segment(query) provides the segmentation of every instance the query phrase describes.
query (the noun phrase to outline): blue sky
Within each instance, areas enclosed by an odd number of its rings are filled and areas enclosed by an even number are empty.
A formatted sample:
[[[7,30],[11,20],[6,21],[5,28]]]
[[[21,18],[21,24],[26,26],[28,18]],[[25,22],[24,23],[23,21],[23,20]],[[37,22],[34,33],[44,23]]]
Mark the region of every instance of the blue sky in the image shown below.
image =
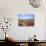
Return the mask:
[[[34,15],[32,14],[18,14],[18,19],[34,19]]]

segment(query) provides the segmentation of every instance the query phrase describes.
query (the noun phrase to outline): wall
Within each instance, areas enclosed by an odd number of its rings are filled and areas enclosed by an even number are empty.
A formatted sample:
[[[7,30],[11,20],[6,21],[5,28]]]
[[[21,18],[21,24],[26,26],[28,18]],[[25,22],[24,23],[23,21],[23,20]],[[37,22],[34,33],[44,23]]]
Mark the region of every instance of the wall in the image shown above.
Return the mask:
[[[43,7],[35,8],[31,7],[28,0],[0,0],[0,20],[2,16],[3,18],[4,16],[8,17],[12,17],[13,19],[12,25],[10,31],[7,32],[11,35],[9,36],[12,37],[15,39],[16,37],[16,40],[26,40],[30,38],[28,37],[32,37],[35,33],[37,35],[37,39],[42,40],[46,39],[45,38],[44,34],[45,36],[44,32],[45,34],[45,27],[44,29],[45,25],[45,20],[44,22],[45,18],[45,16],[46,12],[45,14],[46,9]],[[36,15],[35,16],[35,26],[33,27],[19,27],[18,24],[17,18],[18,20],[17,15],[18,14],[20,13],[28,13]],[[4,39],[1,35],[0,38],[1,40],[3,38]],[[3,35],[1,34],[2,32],[1,30],[0,34]]]

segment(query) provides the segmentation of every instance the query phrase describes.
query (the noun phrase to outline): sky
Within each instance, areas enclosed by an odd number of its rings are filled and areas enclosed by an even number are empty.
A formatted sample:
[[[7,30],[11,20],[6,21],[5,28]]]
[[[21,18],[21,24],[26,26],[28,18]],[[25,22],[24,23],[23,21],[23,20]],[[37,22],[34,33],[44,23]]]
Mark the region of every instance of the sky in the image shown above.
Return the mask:
[[[32,14],[18,14],[18,19],[34,19],[34,15]]]

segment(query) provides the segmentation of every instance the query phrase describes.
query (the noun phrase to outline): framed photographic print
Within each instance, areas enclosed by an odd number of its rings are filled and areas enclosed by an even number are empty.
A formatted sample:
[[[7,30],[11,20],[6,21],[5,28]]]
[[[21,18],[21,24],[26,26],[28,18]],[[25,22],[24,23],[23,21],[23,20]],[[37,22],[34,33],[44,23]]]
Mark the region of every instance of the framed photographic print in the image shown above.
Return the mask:
[[[34,26],[34,14],[18,14],[18,26]]]

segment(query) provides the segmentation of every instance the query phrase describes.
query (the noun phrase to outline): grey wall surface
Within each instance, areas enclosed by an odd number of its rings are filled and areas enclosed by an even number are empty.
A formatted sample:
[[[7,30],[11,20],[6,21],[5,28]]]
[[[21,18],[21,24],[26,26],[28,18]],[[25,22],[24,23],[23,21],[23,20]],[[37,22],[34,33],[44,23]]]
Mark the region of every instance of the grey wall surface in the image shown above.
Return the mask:
[[[11,35],[8,36],[13,37],[13,39],[20,40],[28,40],[30,36],[31,38],[35,33],[37,35],[37,39],[42,40],[46,39],[45,38],[45,33],[44,35],[45,31],[45,28],[44,30],[45,24],[45,20],[44,22],[46,13],[44,12],[46,12],[46,8],[42,7],[37,8],[33,8],[32,5],[31,7],[28,0],[0,0],[0,19],[1,21],[4,16],[7,17],[12,17],[13,18],[12,25],[10,31],[6,32]],[[18,19],[17,14],[26,14],[24,13],[30,14],[34,14],[35,18],[35,26],[33,27],[19,27],[18,24]],[[4,32],[0,31],[0,39],[4,39],[3,34],[2,33]]]

